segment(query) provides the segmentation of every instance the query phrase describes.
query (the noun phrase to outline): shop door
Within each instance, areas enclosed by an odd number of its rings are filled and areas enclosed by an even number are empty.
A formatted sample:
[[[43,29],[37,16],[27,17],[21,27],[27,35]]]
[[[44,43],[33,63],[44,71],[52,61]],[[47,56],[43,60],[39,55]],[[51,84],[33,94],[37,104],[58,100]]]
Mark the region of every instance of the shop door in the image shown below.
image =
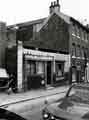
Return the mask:
[[[51,62],[49,60],[47,63],[47,85],[50,85],[51,83]]]

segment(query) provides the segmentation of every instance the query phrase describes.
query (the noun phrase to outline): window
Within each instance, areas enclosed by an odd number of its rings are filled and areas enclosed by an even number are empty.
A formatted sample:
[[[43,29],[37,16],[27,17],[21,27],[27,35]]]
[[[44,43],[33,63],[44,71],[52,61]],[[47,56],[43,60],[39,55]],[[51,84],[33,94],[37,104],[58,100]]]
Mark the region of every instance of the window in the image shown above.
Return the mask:
[[[31,62],[30,67],[30,74],[35,74],[36,72],[36,63],[35,62]]]
[[[85,48],[85,54],[86,54],[85,56],[87,59],[88,55],[88,48]]]
[[[62,63],[57,62],[56,65],[56,76],[61,76],[59,77],[63,76],[64,72],[64,64]]]
[[[80,45],[77,45],[76,50],[76,56],[79,57],[81,56]]]
[[[80,36],[79,26],[78,28],[77,26],[77,36]]]
[[[35,74],[36,72],[36,65],[35,61],[30,61],[30,60],[26,62],[26,67],[25,71],[26,69],[26,74],[29,75]]]
[[[75,28],[75,35],[79,34],[77,32],[78,29],[76,25]]]
[[[36,68],[37,74],[44,74],[45,70],[44,62],[40,62],[42,61],[38,62],[37,63],[37,70]]]
[[[86,31],[84,31],[84,40],[86,40]]]
[[[73,23],[72,28],[72,34],[75,34],[75,25]]]
[[[85,41],[88,42],[88,36],[86,31],[85,36]]]
[[[82,50],[82,57],[84,57],[84,48],[83,46],[81,52]]]
[[[72,56],[76,56],[76,50],[75,43],[73,43],[72,46]]]
[[[82,29],[81,34],[82,40],[84,40],[84,33]]]
[[[82,40],[82,29],[80,27],[79,31],[79,35]]]

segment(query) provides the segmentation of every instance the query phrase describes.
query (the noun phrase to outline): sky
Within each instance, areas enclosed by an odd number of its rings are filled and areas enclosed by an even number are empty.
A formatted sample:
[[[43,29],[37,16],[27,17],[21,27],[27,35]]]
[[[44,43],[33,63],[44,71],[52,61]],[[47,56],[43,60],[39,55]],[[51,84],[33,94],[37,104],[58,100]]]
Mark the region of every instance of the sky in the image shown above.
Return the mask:
[[[0,21],[6,22],[7,25],[17,24],[18,23],[34,20],[46,17],[49,15],[49,7],[51,3],[52,2],[56,0],[0,0]],[[61,6],[61,12],[63,12],[63,13],[73,17],[78,20],[84,23],[89,23],[89,0],[59,0],[59,2]]]

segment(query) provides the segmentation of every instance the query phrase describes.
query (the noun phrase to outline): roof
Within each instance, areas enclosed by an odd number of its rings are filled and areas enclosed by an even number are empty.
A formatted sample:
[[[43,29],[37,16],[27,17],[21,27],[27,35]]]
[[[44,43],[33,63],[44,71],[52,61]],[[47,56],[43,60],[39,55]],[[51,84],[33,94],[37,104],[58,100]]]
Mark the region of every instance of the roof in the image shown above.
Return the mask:
[[[53,14],[56,14],[63,19],[66,23],[70,24],[70,17],[69,16],[64,14],[60,12],[55,12],[55,11],[51,13],[44,21],[42,25],[39,30],[40,31],[42,27],[46,24]]]
[[[47,18],[41,18],[43,19],[39,19],[31,21],[18,24],[17,25],[17,26],[22,27],[30,25],[37,24],[44,22],[44,20]]]
[[[45,22],[43,21],[47,18],[42,18],[40,19],[39,19],[31,21],[20,23],[12,25],[7,26],[8,28],[12,28],[16,26],[21,27],[22,27],[35,24],[39,24],[43,22]]]
[[[72,17],[70,17],[70,20],[76,22],[78,25],[79,23],[79,27],[80,26],[89,32],[89,28],[86,26],[85,26],[77,20]]]
[[[38,24],[42,23],[42,26],[38,29],[40,30],[48,21],[54,13],[56,14],[63,19],[66,23],[71,24],[71,21],[75,22],[85,29],[85,30],[89,31],[89,28],[88,28],[79,22],[79,21],[72,17],[64,14],[65,13],[55,11],[52,13],[47,17],[39,19],[26,22],[21,23],[8,26],[8,28],[12,28],[12,30],[15,26],[22,27],[23,27],[31,25]]]

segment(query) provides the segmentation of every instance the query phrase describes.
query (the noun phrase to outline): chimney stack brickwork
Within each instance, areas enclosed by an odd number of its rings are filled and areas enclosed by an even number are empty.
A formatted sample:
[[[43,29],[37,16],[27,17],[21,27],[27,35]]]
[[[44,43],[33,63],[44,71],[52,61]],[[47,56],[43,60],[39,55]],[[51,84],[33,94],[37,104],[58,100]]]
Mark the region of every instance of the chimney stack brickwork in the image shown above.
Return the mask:
[[[51,5],[49,9],[50,9],[50,14],[55,11],[56,12],[60,12],[60,9],[59,0],[56,1],[52,2],[51,1]]]

